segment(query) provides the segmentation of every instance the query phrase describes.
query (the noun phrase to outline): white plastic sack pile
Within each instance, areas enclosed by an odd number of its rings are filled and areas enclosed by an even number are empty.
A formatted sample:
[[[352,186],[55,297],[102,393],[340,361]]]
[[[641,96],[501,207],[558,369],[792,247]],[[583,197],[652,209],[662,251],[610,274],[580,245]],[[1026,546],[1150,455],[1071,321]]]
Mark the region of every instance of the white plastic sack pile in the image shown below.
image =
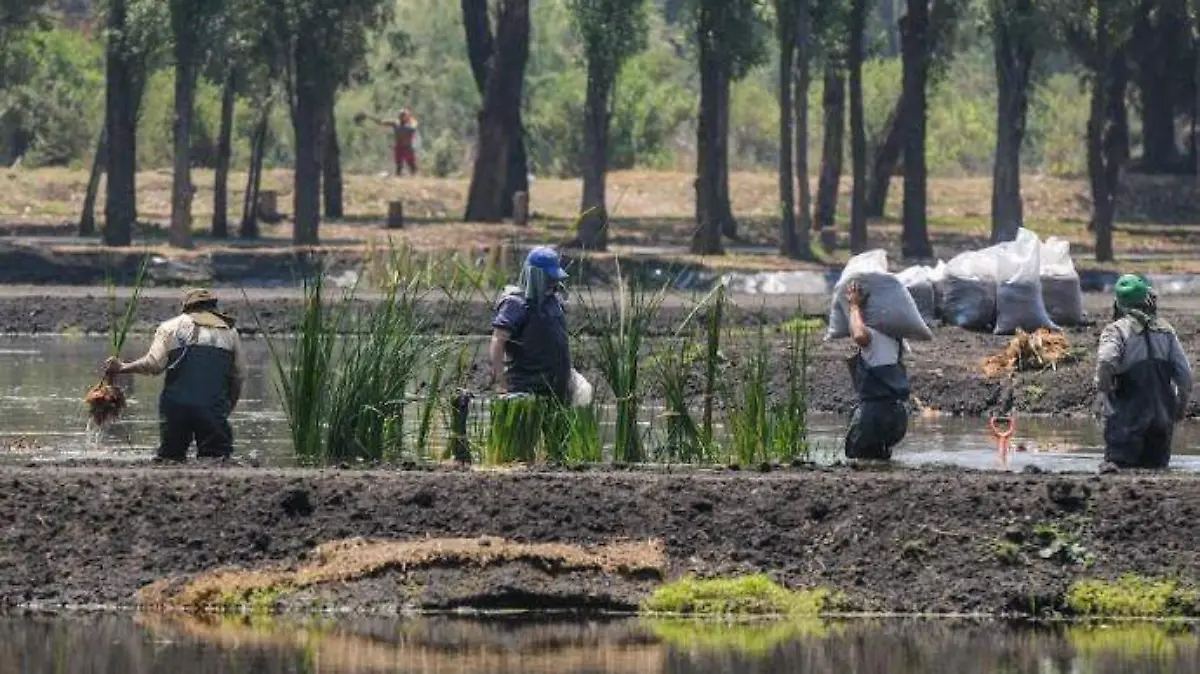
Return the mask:
[[[874,250],[857,255],[847,263],[835,288],[830,311],[827,339],[836,339],[850,336],[848,303],[845,290],[850,281],[859,281],[868,295],[864,319],[868,326],[894,338],[922,341],[932,340],[933,336],[912,296],[896,276],[888,272],[886,254],[884,250]]]
[[[971,330],[990,330],[995,322],[996,310],[997,262],[995,252],[991,248],[978,251],[969,251],[956,256],[945,265],[943,278],[935,283],[940,300],[942,318],[948,324]]]
[[[1030,332],[1043,328],[1058,329],[1047,313],[1042,295],[1040,254],[1041,243],[1036,234],[1022,227],[1014,241],[994,246],[990,249],[996,256],[998,285],[997,290],[995,335],[1013,335],[1018,329]]]
[[[932,327],[936,323],[937,309],[937,296],[934,285],[935,281],[943,277],[945,264],[939,261],[938,268],[923,266],[912,266],[896,274],[896,278],[906,287],[913,299],[923,319],[927,325]]]
[[[1042,245],[1040,272],[1044,305],[1051,319],[1060,326],[1072,326],[1081,324],[1084,320],[1083,297],[1081,282],[1069,252],[1069,241],[1050,236]]]

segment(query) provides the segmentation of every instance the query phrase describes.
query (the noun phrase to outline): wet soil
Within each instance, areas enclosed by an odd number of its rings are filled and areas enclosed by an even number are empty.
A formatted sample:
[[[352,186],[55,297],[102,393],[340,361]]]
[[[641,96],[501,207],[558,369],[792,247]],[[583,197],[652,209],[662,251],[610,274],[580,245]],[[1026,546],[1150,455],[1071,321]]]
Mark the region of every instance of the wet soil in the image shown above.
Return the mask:
[[[996,474],[927,470],[801,470],[771,473],[699,472],[380,472],[80,466],[0,468],[0,604],[128,604],[142,587],[157,580],[229,566],[248,568],[300,561],[320,543],[359,536],[385,540],[493,535],[520,542],[558,542],[589,546],[624,540],[661,540],[671,575],[767,572],[793,587],[829,587],[844,593],[847,609],[903,612],[1045,612],[1063,608],[1063,596],[1072,580],[1135,574],[1200,582],[1200,480],[1182,475],[1061,476]],[[516,588],[536,599],[539,587],[567,579],[513,576],[484,577],[469,602],[488,606]],[[380,580],[339,588],[338,600],[359,608],[393,606],[397,601],[397,584]],[[1085,556],[1042,558],[1034,530],[1040,524],[1077,538]]]
[[[1010,338],[946,327],[936,328],[933,342],[914,343],[905,363],[911,376],[915,410],[974,416],[1013,412],[1081,416],[1098,414],[1100,406],[1093,382],[1095,350],[1103,323],[1068,330],[1068,338],[1080,359],[1056,369],[1017,373],[1010,377],[988,378],[983,375],[982,361],[1005,347]],[[0,287],[0,333],[108,332],[113,312],[103,289],[60,289],[54,292]],[[738,337],[725,336],[721,350],[735,382],[738,366],[754,352],[758,325],[767,325],[776,349],[781,349],[780,325],[797,317],[824,318],[827,300],[819,297],[736,296],[726,314],[726,326],[743,329]],[[824,332],[818,328],[809,371],[809,408],[816,411],[850,413],[854,400],[845,359],[854,352],[849,341],[819,342]],[[255,290],[244,296],[239,292],[225,290],[221,296],[245,334],[294,332],[301,303],[292,291]],[[428,330],[483,337],[490,332],[492,304],[481,299],[448,309],[444,299],[425,299],[422,312]],[[1166,300],[1161,314],[1174,324],[1187,354],[1200,353],[1200,319],[1189,297]],[[650,326],[649,357],[693,311],[696,297],[672,294]],[[156,288],[142,297],[134,327],[135,332],[151,333],[157,322],[178,312],[178,291]],[[576,366],[591,382],[603,383],[598,360],[585,343],[575,351]],[[606,329],[598,322],[587,321],[582,299],[578,299],[571,326],[582,337],[594,336]],[[470,385],[473,390],[486,391],[491,382],[484,349],[479,349]],[[1108,314],[1109,297],[1088,294],[1085,305],[1092,316],[1103,318]],[[772,390],[786,391],[786,368],[779,367],[772,370]],[[644,397],[648,402],[661,402],[662,392],[649,389]],[[607,307],[607,296],[591,299],[592,306]],[[1193,403],[1190,416],[1200,416],[1200,403]],[[693,380],[692,395],[699,396],[702,385]],[[697,380],[703,364],[693,364]],[[642,360],[652,369],[651,358]]]

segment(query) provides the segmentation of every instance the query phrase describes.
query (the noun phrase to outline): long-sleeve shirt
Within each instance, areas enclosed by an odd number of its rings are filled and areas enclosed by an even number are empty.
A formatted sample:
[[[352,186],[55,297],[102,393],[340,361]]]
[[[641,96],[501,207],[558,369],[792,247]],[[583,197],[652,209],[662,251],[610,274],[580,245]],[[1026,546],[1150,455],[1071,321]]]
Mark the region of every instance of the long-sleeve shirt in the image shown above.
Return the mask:
[[[1097,357],[1096,383],[1098,390],[1106,395],[1114,391],[1116,377],[1129,370],[1132,366],[1149,358],[1147,341],[1143,333],[1146,328],[1134,317],[1126,316],[1108,325],[1103,331],[1100,339]],[[1185,407],[1190,400],[1194,385],[1193,371],[1176,334],[1171,326],[1161,319],[1155,318],[1150,323],[1150,343],[1154,351],[1154,357],[1168,361],[1172,367],[1172,380],[1176,387],[1180,407]]]
[[[210,346],[232,352],[234,357],[230,383],[230,397],[234,404],[239,400],[245,377],[246,367],[237,331],[232,328],[217,328],[198,325],[189,314],[184,313],[159,325],[149,349],[143,357],[129,364],[126,370],[135,374],[159,375],[172,366],[170,355],[172,351],[194,345]]]

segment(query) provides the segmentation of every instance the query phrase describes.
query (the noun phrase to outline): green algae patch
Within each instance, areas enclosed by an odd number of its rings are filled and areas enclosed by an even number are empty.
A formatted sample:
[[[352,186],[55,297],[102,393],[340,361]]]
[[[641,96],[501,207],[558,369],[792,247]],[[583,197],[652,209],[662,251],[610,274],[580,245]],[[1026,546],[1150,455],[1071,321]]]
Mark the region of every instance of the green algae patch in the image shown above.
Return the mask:
[[[1196,616],[1199,597],[1196,591],[1182,588],[1175,580],[1151,579],[1133,575],[1125,575],[1115,581],[1094,579],[1077,581],[1068,589],[1065,601],[1067,607],[1076,615],[1090,617],[1129,617],[1156,618]]]
[[[736,652],[753,656],[761,656],[769,653],[779,645],[803,639],[815,639],[828,637],[839,629],[839,625],[832,625],[816,618],[801,618],[793,620],[746,622],[718,622],[699,620],[673,619],[651,619],[644,622],[647,628],[659,639],[668,644],[683,648],[714,652]]]
[[[729,578],[701,579],[690,576],[662,585],[643,603],[642,610],[647,613],[722,617],[777,616],[817,616],[834,602],[834,593],[824,588],[809,590],[790,590],[762,574],[756,574]]]

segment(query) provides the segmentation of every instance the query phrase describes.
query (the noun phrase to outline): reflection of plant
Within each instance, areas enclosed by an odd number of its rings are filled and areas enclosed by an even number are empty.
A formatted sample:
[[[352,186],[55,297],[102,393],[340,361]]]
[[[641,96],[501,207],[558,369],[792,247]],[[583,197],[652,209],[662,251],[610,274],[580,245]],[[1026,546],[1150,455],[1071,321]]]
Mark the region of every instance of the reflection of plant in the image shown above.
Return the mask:
[[[656,636],[669,644],[683,648],[719,652],[737,652],[754,656],[765,656],[779,645],[805,638],[823,638],[838,630],[840,625],[827,623],[817,618],[802,618],[797,620],[739,623],[682,620],[678,619],[649,619],[644,622]]]

